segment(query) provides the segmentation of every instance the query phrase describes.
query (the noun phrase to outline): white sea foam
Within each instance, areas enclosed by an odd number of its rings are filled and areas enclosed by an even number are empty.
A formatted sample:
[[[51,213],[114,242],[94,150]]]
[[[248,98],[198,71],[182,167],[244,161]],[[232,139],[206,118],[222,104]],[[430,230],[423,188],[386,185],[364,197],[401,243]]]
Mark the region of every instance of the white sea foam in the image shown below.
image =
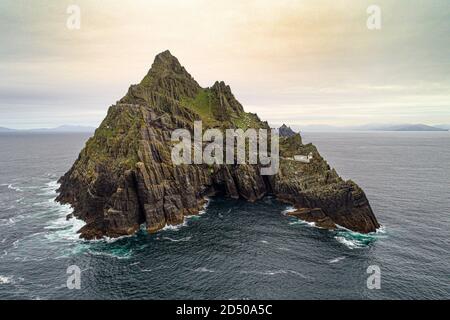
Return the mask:
[[[281,270],[277,270],[257,271],[242,271],[239,273],[248,274],[253,274],[270,276],[282,274],[294,274],[303,278],[309,278],[304,275],[296,271],[292,270],[287,270],[279,269]]]
[[[266,275],[270,275],[285,274],[288,272],[284,270],[277,270],[273,271],[265,271],[260,274]]]
[[[202,217],[199,215],[188,215],[190,216],[185,216],[185,220],[187,221],[196,220],[200,219]]]
[[[316,225],[314,222],[310,222],[294,217],[297,219],[294,221],[289,222],[289,225],[307,225],[312,227],[316,227]],[[282,213],[283,215],[287,215],[289,213],[297,211],[297,209],[293,206],[288,206]]]
[[[203,215],[206,211],[206,209],[209,205],[211,201],[208,197],[205,197],[206,202],[203,206],[203,210],[200,210],[198,214],[199,215],[195,215],[185,216],[183,222],[177,225],[171,225],[167,224],[160,230],[163,231],[168,231],[166,230],[174,231],[178,231],[179,229],[188,225],[188,221],[191,219],[193,219],[197,218],[201,215]]]
[[[100,237],[102,238],[88,240],[84,240],[85,242],[94,243],[104,242],[109,243],[113,243],[120,240],[133,237],[136,236],[136,232],[132,234],[119,236],[120,237],[116,237],[112,238],[107,236]],[[147,230],[146,229],[145,223],[144,223],[140,225],[139,230],[143,231]]]
[[[212,273],[216,272],[214,270],[208,269],[205,267],[199,267],[199,268],[192,270],[195,272],[205,272]]]
[[[41,188],[42,193],[37,194],[39,195],[46,196],[52,196],[56,195],[56,190],[58,189],[59,185],[57,181],[55,180],[56,181],[52,181],[45,184],[45,187]]]
[[[295,221],[289,222],[289,225],[306,225],[312,227],[316,227],[318,228],[314,222],[310,222],[302,220],[297,218],[297,220]]]
[[[346,246],[350,249],[362,248],[366,247],[378,239],[387,237],[385,227],[380,227],[376,232],[372,232],[367,234],[359,233],[348,229],[342,226],[338,225],[338,229],[336,233],[335,239]]]
[[[44,228],[53,232],[47,233],[45,237],[49,240],[54,241],[63,240],[74,241],[78,241],[80,240],[78,232],[86,223],[83,221],[74,217],[67,219],[67,215],[72,212],[72,208],[68,205],[60,205],[55,203],[56,206],[58,206],[60,216],[55,220],[50,221],[48,225]]]
[[[387,233],[386,227],[383,225],[381,225],[377,230],[376,228],[376,233],[380,234],[384,234]]]
[[[349,239],[345,237],[341,236],[335,236],[335,238],[336,240],[350,249],[360,248],[364,246],[357,240],[353,239]]]
[[[310,278],[296,271],[292,270],[288,270],[288,272],[294,274],[303,278],[307,279]]]
[[[144,272],[151,272],[157,270],[163,269],[167,267],[165,265],[161,265],[159,266],[154,267],[156,268],[146,269],[142,269],[141,267],[141,271]]]
[[[16,222],[14,218],[6,218],[4,219],[0,219],[0,226],[10,226],[15,224]]]
[[[9,276],[4,276],[0,275],[0,285],[3,284],[13,284],[19,282],[23,282],[24,280],[25,279],[21,277]]]
[[[113,252],[98,251],[92,250],[88,250],[89,253],[96,256],[104,256],[113,258],[121,260],[124,259],[129,259],[132,255],[132,251],[130,248],[130,250],[123,254],[121,252],[120,254]]]
[[[173,231],[177,231],[182,227],[187,226],[187,221],[188,220],[184,219],[183,223],[176,225],[169,225],[167,224],[160,230],[165,231],[169,230]]]
[[[113,238],[105,236],[99,239],[89,240],[91,242],[103,242],[101,241],[108,243],[113,243],[120,240],[128,238],[135,236],[135,234],[130,234],[132,235],[125,235]]]
[[[289,206],[284,210],[282,212],[283,215],[287,215],[288,213],[295,212],[296,210],[296,208],[292,206]]]
[[[51,241],[58,241],[62,240],[71,241],[80,241],[78,232],[86,223],[83,221],[74,217],[67,219],[67,216],[73,212],[73,210],[71,206],[67,204],[60,204],[56,202],[54,196],[56,195],[56,191],[59,186],[56,180],[46,183],[45,187],[40,190],[46,191],[42,195],[53,196],[45,202],[40,203],[56,211],[57,218],[48,222],[48,225],[43,228],[50,231],[45,234],[45,238]]]
[[[331,264],[336,263],[345,259],[345,257],[343,256],[339,257],[338,257],[334,259],[327,261]]]
[[[51,189],[56,190],[59,186],[59,184],[57,180],[52,180],[54,181],[51,181],[47,183],[46,184],[47,187]]]
[[[13,184],[10,184],[6,187],[8,187],[8,189],[18,192],[23,192],[23,190],[19,187],[14,186]]]
[[[163,237],[164,240],[168,240],[174,242],[183,242],[188,241],[192,238],[190,237],[191,236],[179,239],[175,239],[168,237]]]
[[[13,277],[4,276],[0,275],[0,284],[7,284],[12,283],[13,279]]]
[[[244,271],[246,270],[242,271],[239,273],[248,274],[266,275],[270,275],[283,274],[287,273],[287,272],[283,270],[269,271]]]
[[[198,214],[201,215],[207,212],[206,211],[206,210],[209,205],[211,201],[210,198],[206,197],[204,199],[206,200],[205,204],[203,206],[203,210],[200,210]]]

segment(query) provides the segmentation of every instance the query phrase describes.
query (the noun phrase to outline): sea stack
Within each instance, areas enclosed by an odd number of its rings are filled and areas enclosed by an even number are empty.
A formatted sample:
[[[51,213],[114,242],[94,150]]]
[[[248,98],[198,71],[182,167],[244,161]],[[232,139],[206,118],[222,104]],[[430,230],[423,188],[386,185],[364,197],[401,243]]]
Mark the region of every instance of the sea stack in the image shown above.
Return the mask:
[[[303,144],[300,134],[283,129],[289,133],[280,135],[280,169],[276,175],[264,176],[260,174],[260,166],[247,164],[213,165],[173,165],[171,158],[171,133],[176,129],[184,128],[192,132],[195,120],[202,120],[204,129],[213,128],[270,129],[267,123],[260,120],[256,114],[247,113],[224,82],[217,82],[208,88],[202,88],[168,50],[157,55],[148,73],[140,83],[131,86],[125,96],[109,109],[106,117],[87,143],[72,167],[59,181],[61,185],[57,201],[73,206],[73,215],[85,221],[86,225],[79,231],[82,238],[93,239],[105,236],[116,237],[135,233],[144,222],[149,232],[155,232],[168,225],[182,224],[185,216],[196,214],[203,208],[205,196],[219,196],[256,201],[267,195],[272,195],[280,200],[293,205],[297,210],[291,214],[308,221],[316,222],[318,226],[331,229],[339,225],[358,232],[366,233],[375,231],[379,226],[364,192],[358,185],[351,181],[345,181],[326,163],[313,144]],[[310,163],[297,162],[292,157],[298,154],[307,156],[311,152],[313,156]]]
[[[297,134],[289,127],[284,124],[278,129],[279,131],[279,135],[282,137],[291,137]]]

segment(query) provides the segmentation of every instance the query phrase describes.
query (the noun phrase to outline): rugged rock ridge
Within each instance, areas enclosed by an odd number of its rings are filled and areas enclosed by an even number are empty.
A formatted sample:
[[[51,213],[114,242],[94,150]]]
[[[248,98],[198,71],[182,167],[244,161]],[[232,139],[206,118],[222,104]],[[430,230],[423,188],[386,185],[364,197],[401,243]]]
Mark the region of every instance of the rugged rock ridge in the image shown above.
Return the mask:
[[[283,137],[291,137],[297,134],[289,127],[284,124],[278,129],[278,131],[280,136]]]
[[[109,109],[107,116],[83,149],[71,169],[59,180],[61,184],[57,201],[73,205],[73,215],[84,220],[87,224],[79,231],[82,238],[91,239],[106,236],[114,237],[135,233],[144,222],[149,232],[154,232],[166,226],[182,223],[186,215],[196,214],[203,206],[205,196],[219,195],[255,201],[269,194],[275,195],[278,199],[293,204],[298,210],[292,214],[309,221],[314,221],[325,228],[333,228],[338,224],[352,230],[363,232],[374,232],[379,225],[364,193],[353,181],[343,181],[321,156],[312,144],[304,145],[299,134],[280,136],[280,169],[278,174],[273,176],[261,176],[259,165],[173,165],[171,159],[171,131],[184,127],[192,132],[194,120],[202,120],[204,128],[269,128],[267,122],[262,122],[256,114],[246,113],[225,82],[216,82],[211,88],[202,88],[168,50],[157,55],[149,72],[139,84],[131,86],[125,96]],[[309,165],[292,160],[294,154],[310,154],[315,155]]]

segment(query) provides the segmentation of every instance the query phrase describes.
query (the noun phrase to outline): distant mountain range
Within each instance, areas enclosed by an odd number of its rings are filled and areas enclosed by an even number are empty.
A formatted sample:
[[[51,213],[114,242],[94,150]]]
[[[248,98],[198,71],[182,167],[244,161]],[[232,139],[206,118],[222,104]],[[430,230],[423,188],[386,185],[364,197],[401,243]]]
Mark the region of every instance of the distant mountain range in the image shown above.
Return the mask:
[[[436,125],[434,126],[438,128],[450,130],[450,124],[441,124],[440,125]]]
[[[406,125],[400,125],[384,126],[377,128],[376,128],[372,130],[385,131],[448,131],[448,129],[439,128],[439,127],[432,126],[421,124],[414,124],[408,125],[410,124]]]
[[[95,131],[95,127],[83,126],[64,125],[53,128],[47,128],[25,129],[13,129],[2,127],[0,127],[0,133],[12,133],[16,132],[39,133],[91,133]]]
[[[296,132],[301,131],[328,132],[359,131],[450,131],[450,124],[446,124],[430,126],[423,124],[367,124],[365,125],[340,127],[342,126],[320,125],[304,125],[306,126],[293,125],[289,126]],[[92,133],[95,131],[94,127],[87,126],[65,125],[52,128],[18,129],[13,129],[4,127],[0,127],[0,133],[12,133],[16,132],[35,133]]]
[[[351,131],[450,131],[450,125],[437,125],[433,126],[422,124],[365,124],[367,125],[339,127],[341,126],[319,125],[309,125],[301,126],[297,125],[293,125],[290,127],[296,131],[334,132]]]

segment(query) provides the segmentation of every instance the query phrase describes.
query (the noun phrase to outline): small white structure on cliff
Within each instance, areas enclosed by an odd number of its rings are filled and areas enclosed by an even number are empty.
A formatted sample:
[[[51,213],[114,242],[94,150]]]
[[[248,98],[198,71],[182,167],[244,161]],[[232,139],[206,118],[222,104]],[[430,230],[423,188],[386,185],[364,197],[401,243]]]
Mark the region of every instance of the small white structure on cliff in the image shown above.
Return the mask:
[[[311,163],[309,162],[313,159],[313,155],[311,151],[308,155],[308,156],[299,155],[295,155],[294,158],[295,161],[298,161],[304,163]]]

